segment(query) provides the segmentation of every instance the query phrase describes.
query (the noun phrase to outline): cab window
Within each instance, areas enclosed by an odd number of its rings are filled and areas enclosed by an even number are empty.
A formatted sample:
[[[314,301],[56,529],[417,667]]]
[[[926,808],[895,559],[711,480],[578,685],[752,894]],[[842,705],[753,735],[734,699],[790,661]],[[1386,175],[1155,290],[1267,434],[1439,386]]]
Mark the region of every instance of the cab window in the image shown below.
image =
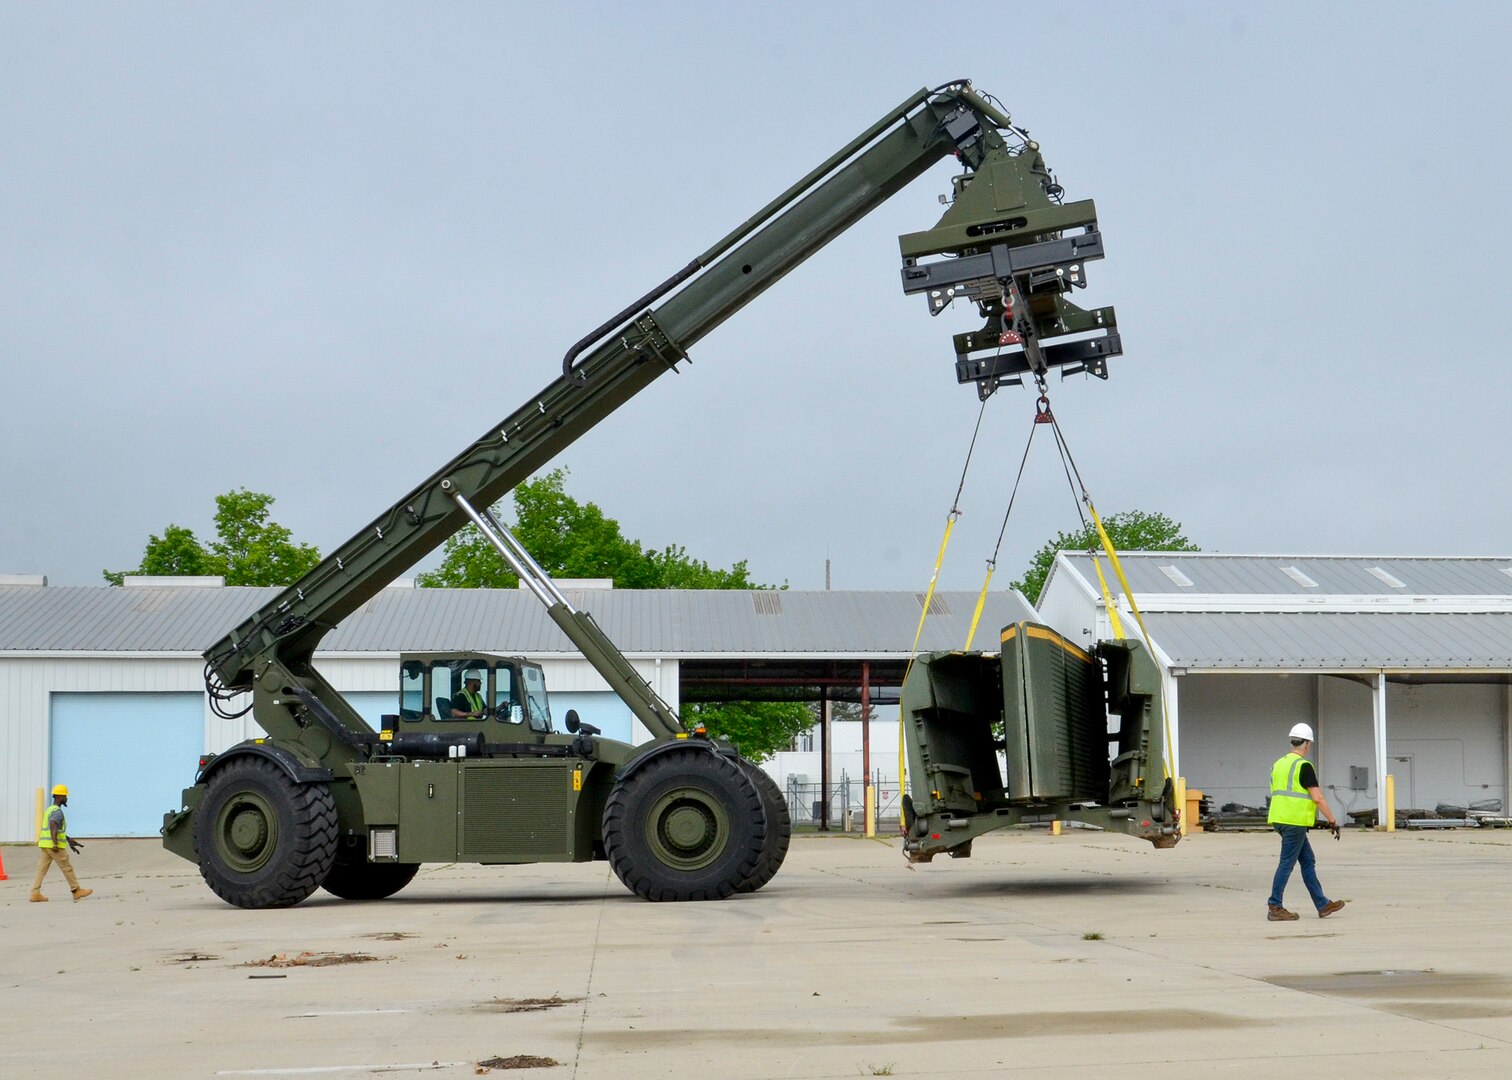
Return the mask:
[[[460,685],[454,677],[450,664],[446,662],[438,662],[431,665],[431,679],[432,711],[437,719],[446,720],[451,719],[452,699],[454,691],[460,689]]]
[[[541,669],[532,665],[522,666],[520,675],[523,681],[529,725],[534,732],[548,733],[552,731],[552,725],[545,679]]]
[[[417,720],[427,711],[424,696],[424,665],[417,661],[408,661],[401,666],[400,699],[400,716],[406,720]]]
[[[514,669],[509,665],[501,664],[495,668],[495,681],[492,701],[495,715],[500,721],[515,724],[522,723],[524,719],[523,702]]]

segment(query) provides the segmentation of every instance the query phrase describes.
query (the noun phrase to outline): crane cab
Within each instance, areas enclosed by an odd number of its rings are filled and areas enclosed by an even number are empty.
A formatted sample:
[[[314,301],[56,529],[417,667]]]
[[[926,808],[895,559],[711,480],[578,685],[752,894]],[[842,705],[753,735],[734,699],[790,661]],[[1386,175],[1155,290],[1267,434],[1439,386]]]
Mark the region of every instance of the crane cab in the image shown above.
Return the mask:
[[[385,717],[385,729],[398,734],[480,732],[485,742],[520,741],[530,735],[550,735],[554,730],[545,678],[541,666],[525,659],[478,652],[453,653],[407,653],[400,656],[398,711],[393,718]]]

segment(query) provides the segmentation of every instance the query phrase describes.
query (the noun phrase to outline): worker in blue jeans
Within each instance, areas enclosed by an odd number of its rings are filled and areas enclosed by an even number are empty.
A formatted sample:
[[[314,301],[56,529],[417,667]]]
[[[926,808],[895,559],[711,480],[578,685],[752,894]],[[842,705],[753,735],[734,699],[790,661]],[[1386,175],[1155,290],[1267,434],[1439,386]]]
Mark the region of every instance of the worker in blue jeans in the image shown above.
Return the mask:
[[[1339,839],[1339,825],[1319,785],[1315,767],[1306,759],[1312,748],[1314,733],[1307,723],[1297,723],[1289,734],[1291,750],[1272,765],[1268,821],[1281,837],[1281,852],[1268,903],[1268,921],[1296,921],[1300,916],[1284,908],[1282,903],[1284,891],[1294,868],[1300,865],[1302,878],[1320,918],[1325,918],[1345,907],[1345,901],[1328,899],[1316,875],[1315,858],[1307,833],[1315,826],[1319,809],[1325,815],[1335,839]]]

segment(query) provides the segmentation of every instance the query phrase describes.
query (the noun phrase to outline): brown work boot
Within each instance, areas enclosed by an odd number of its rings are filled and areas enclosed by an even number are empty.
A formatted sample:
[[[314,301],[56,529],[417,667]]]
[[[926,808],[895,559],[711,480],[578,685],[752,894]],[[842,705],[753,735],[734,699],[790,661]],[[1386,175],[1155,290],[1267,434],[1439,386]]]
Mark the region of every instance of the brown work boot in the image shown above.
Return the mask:
[[[1340,900],[1336,900],[1317,910],[1319,918],[1326,918],[1342,909],[1345,905],[1346,901]]]
[[[1296,914],[1279,905],[1268,905],[1268,921],[1295,921],[1300,917]]]
[[[72,891],[73,898],[76,902],[92,895],[93,890],[88,888],[79,888]]]
[[[33,891],[29,898],[30,902],[47,902],[48,898],[39,891]]]

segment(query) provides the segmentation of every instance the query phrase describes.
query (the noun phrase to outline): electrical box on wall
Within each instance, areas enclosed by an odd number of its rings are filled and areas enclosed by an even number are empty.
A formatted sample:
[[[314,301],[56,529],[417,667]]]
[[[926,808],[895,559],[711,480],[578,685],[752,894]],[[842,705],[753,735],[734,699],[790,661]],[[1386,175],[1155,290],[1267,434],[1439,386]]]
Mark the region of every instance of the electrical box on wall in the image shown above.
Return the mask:
[[[1350,789],[1357,791],[1368,790],[1368,767],[1362,766],[1350,766]]]

